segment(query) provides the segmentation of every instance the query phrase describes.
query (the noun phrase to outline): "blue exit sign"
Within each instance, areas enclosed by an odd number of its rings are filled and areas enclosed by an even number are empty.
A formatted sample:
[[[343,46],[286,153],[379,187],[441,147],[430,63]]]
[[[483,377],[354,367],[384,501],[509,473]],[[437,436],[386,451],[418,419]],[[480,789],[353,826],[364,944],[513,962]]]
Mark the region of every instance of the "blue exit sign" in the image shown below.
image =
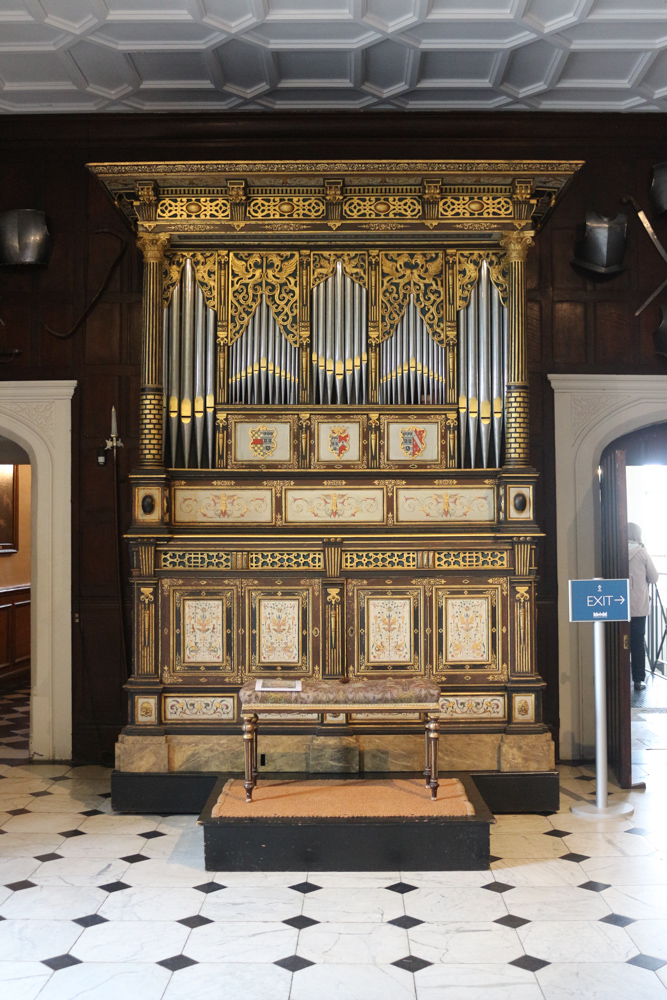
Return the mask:
[[[613,621],[630,621],[629,596],[629,579],[593,579],[591,580],[569,580],[569,596],[570,622]]]

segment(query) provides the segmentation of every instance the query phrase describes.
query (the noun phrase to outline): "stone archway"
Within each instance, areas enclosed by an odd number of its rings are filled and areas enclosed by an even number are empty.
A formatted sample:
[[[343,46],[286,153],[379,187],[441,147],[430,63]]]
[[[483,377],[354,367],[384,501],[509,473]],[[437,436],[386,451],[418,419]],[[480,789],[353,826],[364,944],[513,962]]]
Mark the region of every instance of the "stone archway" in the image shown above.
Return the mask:
[[[31,524],[32,535],[31,712],[30,755],[37,760],[70,759],[72,746],[71,590],[71,399],[77,383],[71,380],[0,382],[0,433],[18,443],[29,455],[32,468],[32,501]]]
[[[555,434],[559,645],[560,739],[560,757],[567,760],[593,757],[595,738],[592,674],[593,640],[591,627],[569,624],[568,580],[592,578],[600,573],[600,541],[598,467],[604,447],[624,434],[667,418],[667,376],[579,375],[549,375],[555,396]]]

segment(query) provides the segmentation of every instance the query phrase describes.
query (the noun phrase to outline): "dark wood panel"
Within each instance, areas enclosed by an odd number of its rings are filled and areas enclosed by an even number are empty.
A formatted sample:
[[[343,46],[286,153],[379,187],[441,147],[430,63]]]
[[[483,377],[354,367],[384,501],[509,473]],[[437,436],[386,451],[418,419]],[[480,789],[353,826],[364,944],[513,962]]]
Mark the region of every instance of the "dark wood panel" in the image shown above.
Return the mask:
[[[31,589],[29,584],[17,587],[0,589],[0,685],[5,687],[24,682],[27,678],[30,662],[30,609]]]
[[[632,351],[632,346],[629,341],[628,332],[630,327],[628,306],[621,302],[597,302],[595,306],[595,358],[598,363],[626,361],[630,363]]]
[[[569,364],[584,363],[586,359],[586,337],[585,304],[581,302],[569,301],[559,301],[554,303],[553,310],[553,355],[556,362]]]

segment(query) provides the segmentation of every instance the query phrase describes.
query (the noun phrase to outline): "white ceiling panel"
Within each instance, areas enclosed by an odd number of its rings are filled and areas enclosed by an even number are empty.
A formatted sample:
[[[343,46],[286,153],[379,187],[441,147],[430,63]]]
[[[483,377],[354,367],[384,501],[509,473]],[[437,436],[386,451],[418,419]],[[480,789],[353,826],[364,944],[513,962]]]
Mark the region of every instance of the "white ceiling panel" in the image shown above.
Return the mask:
[[[667,111],[667,0],[189,0],[0,0],[0,110],[11,113],[101,110],[120,111],[308,108],[590,110]]]

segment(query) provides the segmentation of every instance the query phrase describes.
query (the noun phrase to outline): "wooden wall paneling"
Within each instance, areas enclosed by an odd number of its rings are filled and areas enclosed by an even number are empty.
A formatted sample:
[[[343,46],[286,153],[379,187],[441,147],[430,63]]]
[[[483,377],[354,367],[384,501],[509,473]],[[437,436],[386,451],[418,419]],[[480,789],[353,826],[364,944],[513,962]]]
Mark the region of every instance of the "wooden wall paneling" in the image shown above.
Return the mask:
[[[553,305],[553,354],[554,362],[559,365],[586,364],[586,315],[585,302],[571,301],[556,301]]]
[[[30,623],[31,589],[29,584],[12,588],[8,587],[0,589],[0,687],[10,687],[29,680],[30,650]]]
[[[632,345],[631,339],[628,335],[630,327],[630,311],[628,306],[625,302],[604,301],[595,303],[595,360],[597,364],[620,363],[624,362],[627,364],[631,361]]]

